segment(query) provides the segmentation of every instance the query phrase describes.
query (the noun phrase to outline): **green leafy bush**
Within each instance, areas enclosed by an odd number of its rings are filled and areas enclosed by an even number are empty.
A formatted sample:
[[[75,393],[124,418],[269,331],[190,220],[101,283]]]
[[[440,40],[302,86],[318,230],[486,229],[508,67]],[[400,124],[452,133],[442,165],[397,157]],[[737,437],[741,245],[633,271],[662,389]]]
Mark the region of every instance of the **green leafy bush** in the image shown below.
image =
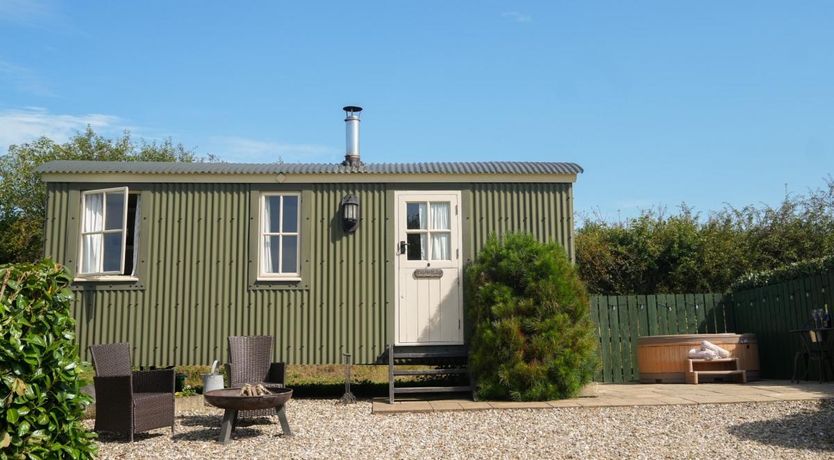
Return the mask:
[[[736,291],[752,289],[823,273],[834,270],[834,255],[826,257],[811,259],[782,266],[775,269],[749,273],[742,276],[732,285],[732,290]]]
[[[541,244],[530,235],[515,234],[506,236],[503,243],[493,237],[488,241],[476,261],[468,266],[466,272],[467,311],[474,327],[470,343],[470,365],[479,397],[486,399],[538,400],[560,399],[573,396],[592,378],[598,362],[594,326],[590,319],[587,293],[573,265],[562,248],[555,244]]]
[[[80,422],[90,399],[79,391],[80,362],[74,335],[74,322],[70,309],[72,294],[69,289],[70,277],[63,267],[49,260],[36,264],[0,265],[0,383],[0,458],[92,458],[96,453],[95,434],[88,432]]]

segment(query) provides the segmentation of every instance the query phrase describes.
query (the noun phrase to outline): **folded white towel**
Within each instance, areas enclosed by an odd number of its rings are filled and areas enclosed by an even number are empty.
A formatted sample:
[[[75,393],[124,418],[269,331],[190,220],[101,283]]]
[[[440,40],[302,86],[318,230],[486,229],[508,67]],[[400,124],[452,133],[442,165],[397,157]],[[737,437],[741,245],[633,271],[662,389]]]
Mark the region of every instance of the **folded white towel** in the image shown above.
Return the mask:
[[[706,340],[701,341],[702,349],[706,350],[710,350],[714,352],[714,353],[722,358],[727,358],[731,356],[729,351],[718,346]]]
[[[700,349],[694,348],[689,351],[688,355],[690,359],[699,359],[712,360],[717,358],[718,354],[711,350],[707,349]]]

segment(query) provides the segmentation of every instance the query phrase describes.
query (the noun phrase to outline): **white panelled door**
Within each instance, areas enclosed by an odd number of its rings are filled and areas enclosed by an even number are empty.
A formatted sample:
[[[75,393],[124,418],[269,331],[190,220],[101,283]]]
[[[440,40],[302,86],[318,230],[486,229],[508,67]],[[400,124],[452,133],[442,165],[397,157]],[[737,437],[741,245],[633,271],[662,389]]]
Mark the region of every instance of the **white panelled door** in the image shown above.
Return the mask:
[[[416,345],[435,344],[440,345],[463,344],[462,280],[461,237],[460,192],[415,191],[411,192],[396,192],[396,287],[396,304],[395,323],[396,345]]]

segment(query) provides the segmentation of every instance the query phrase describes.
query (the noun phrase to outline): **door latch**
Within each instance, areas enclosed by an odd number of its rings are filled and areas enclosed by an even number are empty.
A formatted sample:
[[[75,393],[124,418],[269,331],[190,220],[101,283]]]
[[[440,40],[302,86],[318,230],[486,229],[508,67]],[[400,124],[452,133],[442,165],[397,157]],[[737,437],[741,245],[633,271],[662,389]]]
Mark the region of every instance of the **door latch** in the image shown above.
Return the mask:
[[[400,241],[399,244],[398,250],[398,254],[401,255],[406,253],[406,249],[408,245],[409,244],[405,242],[407,241]]]

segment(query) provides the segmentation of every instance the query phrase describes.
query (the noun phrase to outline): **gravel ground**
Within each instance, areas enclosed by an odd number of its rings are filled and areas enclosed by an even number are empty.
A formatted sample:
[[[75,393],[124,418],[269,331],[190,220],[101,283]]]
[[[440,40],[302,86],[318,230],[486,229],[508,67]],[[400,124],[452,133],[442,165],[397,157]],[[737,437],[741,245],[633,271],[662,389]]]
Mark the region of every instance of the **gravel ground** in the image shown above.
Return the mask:
[[[216,444],[222,412],[209,408],[183,413],[177,417],[176,435],[171,437],[169,428],[138,435],[134,444],[104,433],[100,440],[100,458],[236,458],[639,458],[834,458],[834,401],[806,401],[684,406],[543,409],[539,410],[499,410],[372,415],[369,401],[343,407],[332,400],[293,400],[286,408],[295,437],[283,438],[275,417],[241,422],[228,446]]]

